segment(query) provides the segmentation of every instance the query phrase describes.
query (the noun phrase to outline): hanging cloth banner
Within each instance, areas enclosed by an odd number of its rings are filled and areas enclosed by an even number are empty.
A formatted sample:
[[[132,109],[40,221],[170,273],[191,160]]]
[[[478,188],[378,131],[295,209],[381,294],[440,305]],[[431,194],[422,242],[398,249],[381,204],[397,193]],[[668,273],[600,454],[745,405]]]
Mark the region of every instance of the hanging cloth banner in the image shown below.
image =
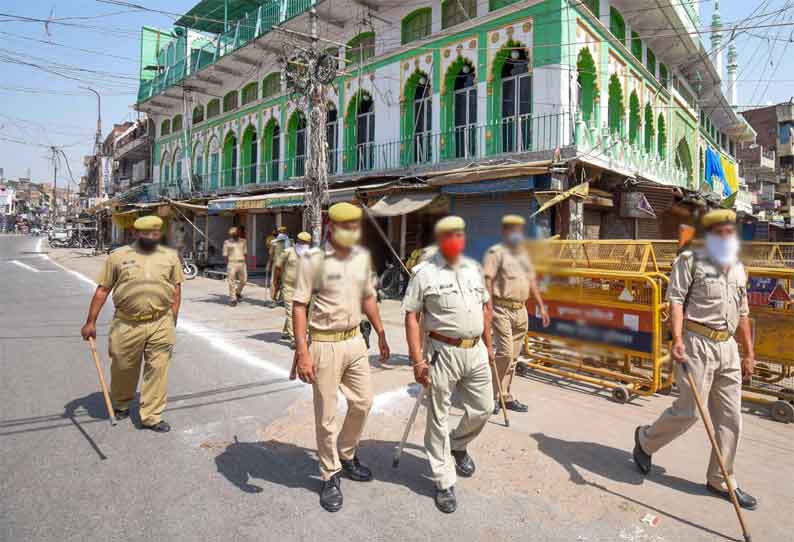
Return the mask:
[[[570,197],[575,196],[583,198],[587,197],[589,193],[589,182],[584,182],[566,191],[559,194],[544,202],[539,209],[534,212],[530,217],[531,219],[550,208],[567,199]],[[536,194],[536,199],[539,194]]]
[[[723,156],[720,157],[722,167],[725,175],[726,183],[724,186],[724,196],[727,197],[737,192],[739,186],[737,170],[735,165],[729,161]]]
[[[707,184],[716,192],[717,192],[721,186],[723,195],[730,195],[730,188],[726,179],[719,154],[710,147],[706,149],[705,158],[705,168],[704,177]],[[720,186],[714,186],[717,181],[721,182]]]

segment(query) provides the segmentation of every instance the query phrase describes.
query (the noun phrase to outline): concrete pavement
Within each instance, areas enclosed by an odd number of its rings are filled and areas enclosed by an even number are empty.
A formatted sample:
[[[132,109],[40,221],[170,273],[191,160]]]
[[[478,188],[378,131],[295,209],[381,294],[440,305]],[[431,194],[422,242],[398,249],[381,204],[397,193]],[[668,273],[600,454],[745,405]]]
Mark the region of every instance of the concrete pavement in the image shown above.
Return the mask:
[[[470,451],[478,465],[477,477],[458,483],[459,513],[444,517],[435,509],[421,445],[425,414],[421,413],[399,471],[391,470],[391,453],[414,400],[398,303],[381,305],[395,357],[393,368],[380,367],[373,358],[374,381],[378,396],[361,448],[362,459],[374,468],[377,480],[366,485],[344,481],[345,509],[337,515],[326,514],[318,507],[313,417],[308,387],[286,380],[293,353],[278,338],[284,310],[266,308],[264,288],[248,287],[245,301],[236,308],[226,306],[225,283],[201,278],[187,282],[169,388],[170,398],[166,418],[175,428],[168,436],[135,430],[135,418],[112,428],[107,424],[93,366],[79,332],[101,260],[73,250],[50,251],[50,261],[37,252],[37,239],[0,235],[0,276],[4,278],[0,315],[0,451],[0,540],[309,540],[382,540],[425,538],[480,540],[694,541],[738,539],[740,532],[730,504],[706,495],[702,485],[709,446],[700,424],[656,457],[657,469],[644,481],[636,472],[630,458],[633,427],[651,421],[673,399],[659,396],[620,406],[591,391],[520,378],[516,394],[531,405],[530,414],[512,416],[510,429],[503,428],[496,417]],[[748,414],[736,468],[743,486],[761,498],[761,509],[747,515],[756,540],[787,540],[794,531],[794,518],[779,512],[794,502],[792,455],[794,428]],[[101,319],[99,345],[107,366],[106,339],[111,307],[106,308]],[[648,513],[661,519],[656,528],[641,521]]]

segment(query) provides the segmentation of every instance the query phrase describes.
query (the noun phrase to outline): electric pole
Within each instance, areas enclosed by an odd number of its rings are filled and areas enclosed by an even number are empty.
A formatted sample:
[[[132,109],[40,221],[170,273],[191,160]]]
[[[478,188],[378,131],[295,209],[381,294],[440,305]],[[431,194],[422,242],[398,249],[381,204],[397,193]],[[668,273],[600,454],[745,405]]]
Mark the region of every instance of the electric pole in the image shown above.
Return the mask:
[[[57,196],[57,178],[58,150],[56,146],[51,146],[52,158],[54,171],[53,178],[53,196],[52,217],[53,227],[57,222],[58,215]]]

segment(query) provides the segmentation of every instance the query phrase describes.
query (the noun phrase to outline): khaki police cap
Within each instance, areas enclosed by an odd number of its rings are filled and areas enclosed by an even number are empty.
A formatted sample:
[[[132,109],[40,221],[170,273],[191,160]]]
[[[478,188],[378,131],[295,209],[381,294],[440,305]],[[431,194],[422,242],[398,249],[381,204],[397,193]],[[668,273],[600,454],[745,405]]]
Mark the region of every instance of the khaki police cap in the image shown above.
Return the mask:
[[[508,214],[510,215],[505,215],[502,219],[502,226],[524,226],[526,223],[525,219],[522,216],[513,214]]]
[[[287,233],[288,229],[286,226],[282,226],[277,229],[278,234],[279,233]]]
[[[300,232],[297,236],[298,240],[306,243],[310,243],[312,240],[312,235],[307,232]]]
[[[238,231],[237,227],[231,227],[228,231],[228,235],[233,236],[237,234],[238,232]]]
[[[332,205],[329,209],[328,214],[331,221],[336,222],[347,222],[361,220],[363,212],[361,208],[350,203],[344,202],[343,202]]]
[[[149,216],[141,217],[136,220],[133,225],[134,229],[141,231],[145,231],[160,230],[163,225],[162,219],[156,216],[151,215]]]
[[[702,217],[702,224],[704,228],[708,229],[716,225],[726,223],[736,224],[736,213],[733,211],[728,209],[712,210]]]
[[[434,233],[437,235],[443,233],[458,231],[461,231],[465,229],[465,222],[460,216],[447,216],[437,222],[434,229]]]

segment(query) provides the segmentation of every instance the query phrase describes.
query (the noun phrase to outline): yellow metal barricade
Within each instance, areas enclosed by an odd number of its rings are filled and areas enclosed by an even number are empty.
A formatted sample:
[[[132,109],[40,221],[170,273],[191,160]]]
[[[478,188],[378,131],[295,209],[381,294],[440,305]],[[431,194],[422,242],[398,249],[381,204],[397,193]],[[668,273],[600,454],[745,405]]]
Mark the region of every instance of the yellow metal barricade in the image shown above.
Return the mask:
[[[671,387],[669,348],[663,336],[663,312],[666,306],[662,297],[666,277],[656,272],[627,271],[618,269],[655,267],[647,243],[626,243],[622,245],[599,243],[593,246],[575,242],[558,242],[545,248],[536,247],[535,257],[539,283],[551,320],[551,325],[544,329],[540,316],[532,309],[529,316],[529,330],[525,343],[530,369],[555,377],[562,377],[612,390],[612,397],[621,402],[626,402],[636,395],[649,395]],[[596,270],[589,266],[604,266]]]

